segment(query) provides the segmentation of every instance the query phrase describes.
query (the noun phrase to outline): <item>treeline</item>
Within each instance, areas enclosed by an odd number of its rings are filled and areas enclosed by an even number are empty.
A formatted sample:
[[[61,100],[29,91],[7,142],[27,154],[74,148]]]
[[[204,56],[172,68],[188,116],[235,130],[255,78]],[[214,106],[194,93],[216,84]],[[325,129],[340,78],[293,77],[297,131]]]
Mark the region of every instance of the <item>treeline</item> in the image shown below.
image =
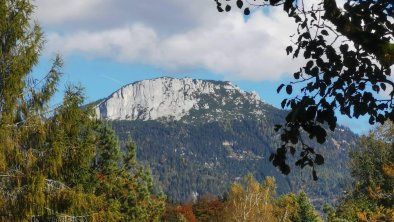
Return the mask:
[[[317,167],[319,179],[316,183],[312,178],[312,174],[307,167],[302,170],[295,167],[290,175],[285,176],[278,171],[269,160],[269,156],[279,145],[280,138],[274,132],[275,121],[268,117],[263,121],[258,121],[251,119],[193,124],[184,123],[180,121],[167,122],[151,121],[115,121],[109,122],[121,141],[126,141],[130,134],[138,145],[138,159],[149,165],[156,180],[166,193],[170,201],[188,201],[192,193],[196,192],[200,195],[222,195],[235,180],[251,172],[258,181],[262,181],[267,176],[274,176],[278,187],[278,194],[293,192],[304,189],[321,208],[325,198],[334,203],[350,183],[350,175],[347,165],[349,158],[347,153],[357,140],[357,137],[348,130],[343,129],[330,135],[329,140],[324,146],[313,144],[325,159],[325,165]],[[295,158],[289,160],[294,165]]]
[[[351,174],[354,181],[351,189],[349,189],[340,202],[335,208],[326,206],[325,211],[328,216],[328,221],[394,221],[394,124],[390,122],[385,125],[379,127],[371,132],[367,135],[362,137],[357,148],[350,153],[351,159],[350,164]]]
[[[280,221],[320,221],[324,220],[330,222],[383,221],[394,221],[394,126],[391,122],[376,129],[362,137],[356,147],[351,151],[349,165],[353,182],[351,187],[342,194],[340,199],[334,207],[326,203],[318,214],[306,193],[302,191],[297,193],[289,193],[281,195],[276,195],[276,187],[275,178],[268,177],[259,184],[250,174],[240,181],[232,184],[227,195],[220,198],[206,196],[199,199],[195,202],[168,205],[162,217],[162,221]],[[329,202],[326,198],[325,203]]]
[[[314,222],[323,221],[310,202],[305,192],[301,192],[297,194],[290,193],[279,197],[276,196],[276,185],[274,177],[267,177],[261,184],[250,175],[243,177],[243,180],[232,184],[228,193],[223,199],[206,196],[193,203],[189,203],[177,205],[168,205],[161,220],[170,222],[179,221],[186,221],[190,222],[203,221],[209,222],[226,221],[235,221],[254,222],[258,221],[271,222],[275,222],[279,221],[284,222]]]
[[[251,175],[230,185],[220,184],[221,194],[228,188],[228,194],[217,198],[199,198],[196,203],[175,205],[171,203],[166,203],[164,195],[155,191],[151,174],[136,158],[137,150],[135,143],[128,136],[133,132],[124,133],[122,153],[115,132],[106,124],[97,120],[91,107],[83,106],[84,102],[82,87],[68,86],[61,105],[50,109],[50,101],[56,91],[61,72],[62,62],[60,58],[56,58],[48,74],[41,80],[34,80],[29,74],[37,61],[43,46],[42,32],[39,26],[31,23],[30,18],[34,8],[29,0],[2,0],[0,4],[0,83],[0,221],[320,221],[321,217],[316,213],[305,192],[276,195],[276,181],[271,177],[266,177],[261,184],[263,175],[259,173],[256,181]],[[325,206],[326,217],[330,221],[394,221],[394,128],[392,123],[381,127],[361,139],[356,149],[350,154],[350,167],[353,184],[344,196],[338,190],[338,196],[343,196],[336,206]],[[259,129],[254,123],[246,122],[229,124],[216,144],[222,146],[229,146],[237,133],[242,134],[243,141],[222,150],[218,158],[234,154],[236,160],[227,162],[229,164],[239,163],[232,168],[238,175],[242,173],[239,154],[246,155],[243,145],[253,143],[261,139],[249,137]],[[187,162],[191,159],[172,159],[163,152],[158,158],[156,163],[164,170],[164,176],[176,178],[181,166],[189,167],[184,178],[190,178],[190,182],[177,184],[171,189],[175,190],[180,186],[190,186],[190,191],[194,190],[193,184],[206,183],[210,187],[215,188],[213,172],[228,166],[221,162],[216,169],[217,158],[211,159],[204,168],[207,172],[206,178],[186,177],[195,173]],[[207,158],[214,142],[205,139],[210,136],[179,127],[179,131],[165,130],[157,128],[155,132],[158,136],[173,135],[188,139],[187,135],[196,134],[200,136],[198,140],[193,140],[201,149],[180,156],[190,155],[190,157]],[[254,149],[252,144],[248,150],[255,156],[267,156],[266,150]],[[220,129],[213,123],[208,127],[211,136]],[[171,144],[170,140],[162,141],[157,137],[158,148]],[[177,152],[187,151],[186,147],[170,146],[172,151],[176,148]],[[346,154],[337,151],[335,158]],[[261,166],[251,161],[249,166]],[[223,144],[223,138],[230,143]],[[174,180],[168,180],[170,186]],[[222,178],[229,177],[225,173]],[[313,185],[305,184],[306,188]]]
[[[136,161],[136,146],[129,140],[125,147],[125,152],[121,153],[119,144],[112,129],[96,119],[92,108],[83,107],[84,101],[82,87],[71,86],[67,87],[62,104],[55,108],[49,108],[50,100],[56,92],[62,65],[61,58],[56,58],[48,74],[41,80],[35,80],[29,74],[37,62],[43,43],[43,34],[39,26],[31,23],[30,18],[34,7],[29,0],[2,0],[0,4],[0,82],[0,221],[158,221],[163,211],[165,204],[163,195],[154,195],[151,174]]]

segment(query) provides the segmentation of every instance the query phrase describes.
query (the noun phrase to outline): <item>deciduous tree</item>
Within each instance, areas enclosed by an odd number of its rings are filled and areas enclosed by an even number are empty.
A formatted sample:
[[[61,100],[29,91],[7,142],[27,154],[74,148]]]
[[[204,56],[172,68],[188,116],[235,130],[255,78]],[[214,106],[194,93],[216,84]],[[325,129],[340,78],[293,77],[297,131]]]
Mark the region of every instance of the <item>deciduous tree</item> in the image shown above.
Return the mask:
[[[286,159],[289,154],[294,155],[298,149],[299,159],[295,164],[300,167],[320,165],[324,163],[324,158],[316,152],[305,140],[306,135],[320,143],[325,143],[328,128],[333,132],[337,125],[336,111],[351,118],[354,117],[367,116],[371,125],[377,122],[382,124],[388,120],[394,121],[393,99],[394,95],[394,84],[391,78],[391,67],[394,63],[394,25],[393,20],[394,6],[391,1],[377,0],[347,0],[342,7],[339,7],[336,0],[253,0],[214,0],[219,12],[231,10],[235,5],[242,10],[247,17],[254,9],[265,6],[282,7],[284,12],[294,19],[297,31],[292,38],[294,44],[286,48],[286,52],[294,57],[304,57],[306,64],[294,72],[294,80],[287,84],[283,84],[278,87],[278,92],[285,90],[290,97],[282,101],[282,107],[290,109],[284,124],[277,126],[277,130],[281,132],[282,145],[270,159],[285,175],[291,171]],[[296,84],[301,91],[293,90]],[[317,179],[315,169],[312,176]],[[301,142],[300,146],[293,145]]]
[[[336,210],[336,217],[352,220],[369,221],[389,221],[394,220],[394,167],[394,152],[393,148],[394,142],[394,129],[392,123],[387,123],[370,132],[370,134],[362,137],[359,148],[355,150],[351,153],[351,172],[354,179],[354,184],[353,188],[343,200]]]
[[[275,221],[274,210],[274,203],[273,201],[276,190],[275,180],[271,177],[267,177],[265,181],[261,185],[254,179],[252,175],[249,175],[244,178],[243,184],[239,183],[235,183],[231,186],[227,202],[225,206],[225,216],[228,221],[265,221],[269,222],[271,221]]]

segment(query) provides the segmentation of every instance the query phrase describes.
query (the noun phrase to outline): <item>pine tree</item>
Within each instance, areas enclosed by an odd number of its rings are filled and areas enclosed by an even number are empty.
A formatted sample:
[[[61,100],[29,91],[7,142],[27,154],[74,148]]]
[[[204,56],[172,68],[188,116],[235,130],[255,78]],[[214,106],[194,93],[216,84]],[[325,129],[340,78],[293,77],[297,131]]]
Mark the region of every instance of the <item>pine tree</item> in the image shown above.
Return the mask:
[[[52,67],[46,76],[41,80],[32,79],[29,74],[38,61],[43,42],[41,29],[37,23],[31,26],[30,19],[34,7],[29,0],[0,0],[0,13],[3,17],[0,21],[0,213],[2,221],[44,221],[68,218],[95,221],[156,221],[163,211],[164,198],[153,196],[153,185],[151,176],[146,169],[138,165],[131,148],[130,155],[130,172],[124,169],[117,140],[112,130],[95,119],[93,108],[84,106],[83,88],[78,86],[68,86],[62,104],[54,109],[49,109],[49,102],[56,91],[63,60],[56,56]]]
[[[136,164],[137,160],[137,148],[135,143],[131,138],[129,135],[127,142],[126,140],[125,149],[126,147],[124,158],[124,166],[126,170],[130,170]]]
[[[120,165],[121,157],[121,153],[119,144],[114,132],[108,125],[102,124],[98,124],[97,130],[98,143],[96,151],[97,152],[95,162],[95,169],[105,175],[108,175],[115,172]]]
[[[308,197],[307,197],[306,193],[302,191],[297,195],[296,200],[298,207],[297,213],[295,215],[292,220],[292,221],[297,222],[307,222],[305,221],[312,222],[317,222],[322,221],[321,219],[315,211],[313,206],[311,204]]]

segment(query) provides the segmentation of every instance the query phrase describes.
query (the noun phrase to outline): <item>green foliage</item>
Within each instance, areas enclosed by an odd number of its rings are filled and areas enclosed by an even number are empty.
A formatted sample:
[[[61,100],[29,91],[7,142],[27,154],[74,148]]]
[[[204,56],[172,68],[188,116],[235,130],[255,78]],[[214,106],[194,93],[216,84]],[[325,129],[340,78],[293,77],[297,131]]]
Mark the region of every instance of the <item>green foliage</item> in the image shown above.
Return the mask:
[[[340,131],[330,134],[330,141],[323,146],[316,144],[317,150],[325,156],[325,165],[319,167],[320,180],[315,183],[309,173],[303,173],[297,169],[289,176],[284,176],[273,167],[267,159],[278,144],[277,138],[273,130],[275,122],[280,120],[285,114],[274,108],[266,111],[266,119],[260,122],[252,119],[234,120],[225,122],[191,123],[184,123],[180,121],[169,122],[151,121],[112,121],[111,125],[119,136],[121,144],[125,144],[130,134],[139,146],[137,147],[138,160],[150,165],[152,173],[158,184],[162,186],[170,201],[177,202],[190,201],[190,196],[193,192],[197,192],[199,196],[210,195],[222,196],[234,180],[241,175],[245,175],[251,171],[258,181],[262,181],[268,174],[274,176],[278,185],[278,194],[297,191],[309,184],[305,189],[315,201],[316,206],[322,205],[324,199],[328,199],[332,205],[342,194],[342,192],[350,182],[350,174],[347,167],[349,157],[342,152],[347,152],[349,145],[355,143],[357,137],[344,127]]]
[[[128,170],[130,170],[137,162],[137,150],[136,143],[133,141],[132,140],[130,136],[129,136],[126,142],[125,147],[124,163],[124,167]]]
[[[339,110],[342,115],[353,117],[368,116],[370,124],[378,123],[382,124],[388,120],[394,121],[394,112],[392,104],[394,96],[393,86],[394,82],[390,79],[391,67],[394,63],[394,45],[392,41],[394,32],[393,13],[393,4],[389,1],[366,0],[360,1],[351,0],[345,1],[343,7],[337,7],[337,0],[323,0],[302,4],[295,0],[268,0],[260,1],[234,0],[215,0],[217,8],[219,12],[231,10],[231,2],[235,2],[238,7],[247,15],[251,14],[251,9],[265,6],[282,7],[285,14],[294,19],[297,30],[293,37],[293,45],[287,47],[286,52],[294,58],[303,57],[307,63],[294,73],[294,80],[287,84],[283,84],[278,87],[278,94],[283,88],[290,97],[282,101],[282,108],[291,109],[286,118],[286,122],[277,129],[281,131],[282,144],[271,158],[272,162],[286,175],[290,172],[289,163],[285,161],[289,155],[294,155],[293,144],[302,143],[298,148],[299,159],[295,164],[300,167],[311,166],[313,170],[313,177],[317,179],[315,167],[321,164],[313,146],[305,142],[305,132],[310,139],[315,139],[319,144],[327,141],[328,131],[334,131],[337,126],[337,118],[334,110]],[[381,99],[380,93],[384,91],[389,95],[387,99]]]
[[[120,163],[121,157],[121,153],[117,138],[113,131],[108,125],[100,124],[97,128],[97,134],[98,132],[97,138],[99,138],[99,142],[97,150],[97,155],[95,161],[94,166],[96,170],[104,175],[107,175],[111,173],[116,171]]]
[[[243,184],[239,183],[233,183],[230,189],[228,198],[226,202],[224,215],[227,221],[256,221],[260,220],[269,222],[270,221],[275,221],[274,208],[274,197],[276,190],[276,186],[274,178],[268,176],[260,185],[250,174],[244,178]]]
[[[298,209],[296,213],[292,218],[292,221],[297,222],[302,222],[306,221],[311,222],[315,222],[322,221],[321,219],[316,212],[310,202],[305,192],[300,192],[296,197],[296,204],[298,205]]]
[[[258,221],[263,221],[267,222],[276,221],[288,222],[299,221],[305,222],[322,221],[311,204],[305,192],[301,192],[297,195],[289,193],[276,198],[276,186],[275,179],[271,177],[267,177],[262,183],[257,182],[251,175],[247,175],[241,181],[235,182],[231,185],[227,198],[223,199],[220,206],[215,200],[203,198],[193,205],[193,212],[199,221]],[[213,215],[222,215],[219,219]],[[204,212],[210,212],[207,214],[213,216],[206,216]],[[212,202],[216,207],[212,208]],[[172,221],[168,219],[164,221]]]
[[[386,123],[373,131],[369,134],[361,138],[359,148],[351,153],[351,171],[354,182],[353,186],[348,195],[344,197],[340,204],[337,208],[332,221],[339,219],[346,219],[350,221],[390,221],[394,219],[394,158],[393,141],[394,129],[392,123]]]
[[[0,23],[0,221],[49,221],[78,218],[87,221],[157,221],[164,208],[164,197],[153,195],[152,179],[150,173],[135,161],[135,153],[131,150],[129,154],[131,161],[123,163],[115,134],[109,127],[96,120],[91,107],[83,107],[84,99],[82,87],[68,86],[62,104],[54,109],[49,109],[49,102],[55,92],[59,79],[62,62],[59,57],[55,58],[52,68],[42,80],[32,79],[29,74],[38,59],[43,44],[41,29],[36,23],[31,27],[30,18],[34,7],[28,0],[1,0],[0,5],[0,12],[2,16]],[[128,165],[127,169],[122,165]]]

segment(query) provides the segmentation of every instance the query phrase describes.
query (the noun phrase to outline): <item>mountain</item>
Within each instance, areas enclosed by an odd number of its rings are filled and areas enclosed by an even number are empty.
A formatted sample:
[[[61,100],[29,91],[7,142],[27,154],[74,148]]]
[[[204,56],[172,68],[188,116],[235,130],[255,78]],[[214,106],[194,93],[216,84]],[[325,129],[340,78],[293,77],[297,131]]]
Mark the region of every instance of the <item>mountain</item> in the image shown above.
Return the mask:
[[[294,165],[292,173],[288,176],[284,176],[267,160],[280,144],[279,136],[274,130],[274,125],[283,122],[286,112],[263,102],[255,92],[246,92],[229,82],[205,80],[198,80],[187,78],[180,79],[164,77],[150,80],[145,80],[126,85],[109,96],[95,103],[95,109],[98,116],[111,124],[123,143],[130,135],[138,145],[137,155],[139,160],[150,166],[157,183],[163,188],[171,201],[186,201],[202,195],[223,195],[231,183],[250,173],[260,180],[267,176],[275,176],[279,193],[293,191],[306,190],[317,204],[324,202],[333,202],[346,188],[350,177],[347,167],[349,149],[356,143],[357,137],[346,127],[338,127],[334,133],[330,133],[328,141],[323,146],[311,141],[312,145],[325,157],[325,164],[317,168],[320,179],[315,183],[312,179],[310,169],[297,169]],[[288,162],[295,162],[292,157]]]
[[[266,104],[262,103],[258,95],[254,92],[251,93],[243,91],[229,82],[214,81],[206,80],[197,80],[189,78],[178,79],[166,77],[150,80],[146,80],[133,83],[125,86],[113,93],[112,95],[98,103],[96,110],[97,115],[101,118],[109,120],[157,120],[191,122],[201,121],[208,122],[221,120],[250,118],[259,119],[264,118],[265,108],[269,108]]]

